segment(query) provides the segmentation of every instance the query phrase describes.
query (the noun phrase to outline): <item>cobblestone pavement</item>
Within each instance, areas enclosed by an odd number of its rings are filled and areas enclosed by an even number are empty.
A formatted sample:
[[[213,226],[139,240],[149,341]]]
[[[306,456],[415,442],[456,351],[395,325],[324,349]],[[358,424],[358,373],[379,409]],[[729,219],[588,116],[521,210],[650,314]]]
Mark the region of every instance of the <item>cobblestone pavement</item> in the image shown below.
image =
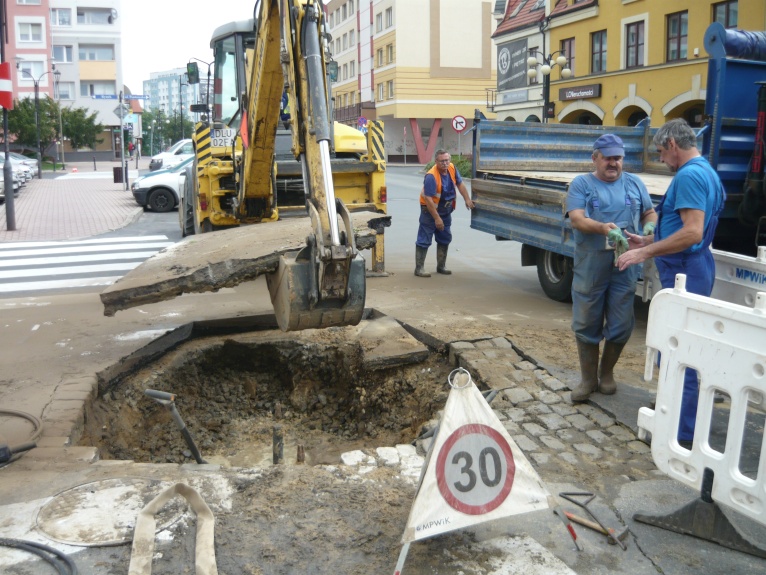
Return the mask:
[[[69,164],[67,173],[45,173],[45,178],[30,180],[14,199],[15,230],[8,230],[5,202],[0,207],[0,242],[73,240],[94,236],[123,227],[136,220],[143,213],[143,209],[137,205],[130,191],[125,189],[125,184],[113,182],[113,172],[102,162],[101,171],[94,171],[92,163]],[[129,179],[135,178],[138,173],[133,165],[129,171]],[[141,160],[148,166],[148,160]]]

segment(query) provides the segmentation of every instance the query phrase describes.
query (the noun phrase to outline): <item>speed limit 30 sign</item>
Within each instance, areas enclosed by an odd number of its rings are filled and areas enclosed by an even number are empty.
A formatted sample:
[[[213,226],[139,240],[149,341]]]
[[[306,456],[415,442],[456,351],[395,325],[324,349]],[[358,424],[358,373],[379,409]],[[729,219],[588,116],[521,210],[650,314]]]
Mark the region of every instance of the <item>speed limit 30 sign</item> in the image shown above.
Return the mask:
[[[511,448],[506,440],[498,431],[484,424],[473,423],[461,426],[450,435],[440,449],[435,470],[438,488],[443,498],[453,509],[469,515],[480,515],[491,512],[503,503],[512,489],[516,468]]]

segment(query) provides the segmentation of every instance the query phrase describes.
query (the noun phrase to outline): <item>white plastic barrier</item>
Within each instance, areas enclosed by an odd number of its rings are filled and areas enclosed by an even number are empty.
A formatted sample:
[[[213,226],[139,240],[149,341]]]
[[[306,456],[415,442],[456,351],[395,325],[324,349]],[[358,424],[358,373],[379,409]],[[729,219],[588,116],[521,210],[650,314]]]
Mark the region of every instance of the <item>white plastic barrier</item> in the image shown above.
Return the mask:
[[[766,292],[756,294],[754,309],[685,292],[685,275],[678,274],[674,289],[661,290],[651,302],[647,330],[647,356],[644,379],[651,380],[659,351],[660,361],[656,409],[640,408],[638,416],[639,437],[645,438],[647,430],[652,436],[652,453],[655,464],[669,476],[699,490],[705,468],[711,469],[715,473],[711,496],[714,501],[724,504],[766,526],[766,444],[761,433],[760,459],[755,480],[740,472],[741,453],[749,403],[763,406],[766,395]],[[693,447],[690,452],[677,443],[684,374],[686,367],[694,369],[699,373],[700,390]],[[731,399],[725,447],[722,453],[711,448],[708,435],[710,430],[716,389],[726,393]]]

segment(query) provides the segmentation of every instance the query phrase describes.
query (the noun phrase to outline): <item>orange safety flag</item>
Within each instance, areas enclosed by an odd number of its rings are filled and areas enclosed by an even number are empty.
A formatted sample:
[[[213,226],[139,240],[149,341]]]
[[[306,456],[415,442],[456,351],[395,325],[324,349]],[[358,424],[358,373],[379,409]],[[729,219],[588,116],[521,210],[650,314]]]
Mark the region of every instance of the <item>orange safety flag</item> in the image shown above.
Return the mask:
[[[242,117],[240,125],[240,134],[242,138],[244,150],[249,147],[249,135],[247,117],[247,111],[244,107],[242,110]]]

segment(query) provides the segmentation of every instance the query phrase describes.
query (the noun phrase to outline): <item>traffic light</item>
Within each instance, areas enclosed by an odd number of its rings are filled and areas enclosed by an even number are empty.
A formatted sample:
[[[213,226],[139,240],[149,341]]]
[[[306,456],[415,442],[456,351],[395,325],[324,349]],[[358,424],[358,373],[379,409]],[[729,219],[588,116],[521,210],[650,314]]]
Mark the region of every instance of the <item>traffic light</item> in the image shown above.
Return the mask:
[[[200,82],[198,66],[196,62],[187,63],[187,68],[188,84],[197,84]]]

